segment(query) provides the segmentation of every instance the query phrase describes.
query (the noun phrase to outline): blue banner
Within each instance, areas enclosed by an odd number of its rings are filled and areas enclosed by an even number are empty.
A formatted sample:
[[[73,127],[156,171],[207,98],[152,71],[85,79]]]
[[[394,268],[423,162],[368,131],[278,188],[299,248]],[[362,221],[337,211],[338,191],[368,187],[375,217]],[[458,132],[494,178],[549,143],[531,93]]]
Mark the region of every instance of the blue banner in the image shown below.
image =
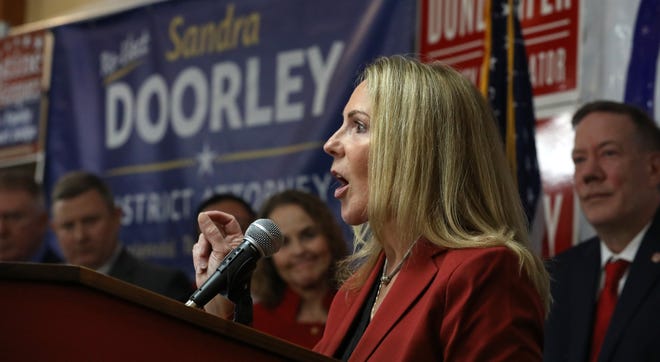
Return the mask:
[[[306,1],[302,0],[246,1],[189,0],[164,2],[104,18],[54,28],[55,42],[49,118],[45,183],[48,189],[67,171],[82,169],[96,172],[106,179],[124,212],[121,239],[136,255],[183,269],[192,275],[191,248],[197,237],[194,211],[199,203],[210,194],[229,192],[242,196],[256,208],[271,194],[287,188],[303,189],[321,195],[338,214],[338,204],[332,197],[331,158],[323,153],[322,144],[340,126],[342,110],[361,68],[380,54],[411,53],[414,45],[415,1]]]

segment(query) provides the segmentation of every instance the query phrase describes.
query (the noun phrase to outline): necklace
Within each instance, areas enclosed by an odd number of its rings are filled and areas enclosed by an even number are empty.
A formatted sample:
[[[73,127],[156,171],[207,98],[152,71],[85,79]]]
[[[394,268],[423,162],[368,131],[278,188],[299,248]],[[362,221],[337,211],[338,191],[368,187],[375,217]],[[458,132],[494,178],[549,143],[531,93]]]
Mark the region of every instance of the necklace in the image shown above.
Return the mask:
[[[387,266],[387,257],[385,260],[382,272],[382,275],[378,284],[377,292],[370,313],[370,319],[373,319],[375,312],[375,308],[380,295],[381,291],[383,285],[387,286],[402,267],[403,263],[406,261],[410,254],[414,245],[416,244],[416,239],[410,246],[402,258],[399,262],[389,274],[386,274]]]
[[[412,247],[415,245],[416,241],[410,245],[410,246],[402,258],[399,262],[389,274],[386,273],[388,262],[387,257],[385,260],[381,278],[379,283],[386,286],[390,283],[393,278],[401,269],[403,264],[407,259],[412,251]],[[379,286],[379,292],[380,290],[380,285]]]

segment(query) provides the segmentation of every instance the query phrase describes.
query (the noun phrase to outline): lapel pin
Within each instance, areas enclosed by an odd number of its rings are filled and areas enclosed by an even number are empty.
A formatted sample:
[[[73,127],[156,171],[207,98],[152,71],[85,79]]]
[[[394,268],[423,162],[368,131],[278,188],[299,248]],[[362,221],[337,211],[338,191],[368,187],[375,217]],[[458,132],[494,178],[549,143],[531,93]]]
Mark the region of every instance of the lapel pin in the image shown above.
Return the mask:
[[[660,252],[654,252],[651,257],[651,261],[654,263],[660,263]]]

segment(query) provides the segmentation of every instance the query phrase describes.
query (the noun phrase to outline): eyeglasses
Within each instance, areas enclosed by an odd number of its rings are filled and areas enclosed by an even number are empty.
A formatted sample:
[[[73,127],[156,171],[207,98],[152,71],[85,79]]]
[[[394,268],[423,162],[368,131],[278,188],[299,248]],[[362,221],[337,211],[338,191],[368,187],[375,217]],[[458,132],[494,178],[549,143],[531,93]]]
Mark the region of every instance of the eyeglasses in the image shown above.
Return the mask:
[[[16,224],[20,223],[29,219],[30,217],[29,213],[24,211],[12,211],[8,212],[0,213],[0,221],[7,224]]]

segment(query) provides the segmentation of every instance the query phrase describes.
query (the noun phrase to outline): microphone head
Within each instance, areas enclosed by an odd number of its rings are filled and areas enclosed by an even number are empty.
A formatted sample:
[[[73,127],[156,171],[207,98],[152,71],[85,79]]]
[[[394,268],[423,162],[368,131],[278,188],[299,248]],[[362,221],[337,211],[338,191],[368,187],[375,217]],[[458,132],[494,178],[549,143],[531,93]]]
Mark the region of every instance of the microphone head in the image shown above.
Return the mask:
[[[280,230],[272,220],[263,218],[265,219],[259,219],[250,224],[245,233],[245,239],[247,240],[256,247],[263,257],[267,257],[270,256],[279,250],[283,242],[283,237]]]

